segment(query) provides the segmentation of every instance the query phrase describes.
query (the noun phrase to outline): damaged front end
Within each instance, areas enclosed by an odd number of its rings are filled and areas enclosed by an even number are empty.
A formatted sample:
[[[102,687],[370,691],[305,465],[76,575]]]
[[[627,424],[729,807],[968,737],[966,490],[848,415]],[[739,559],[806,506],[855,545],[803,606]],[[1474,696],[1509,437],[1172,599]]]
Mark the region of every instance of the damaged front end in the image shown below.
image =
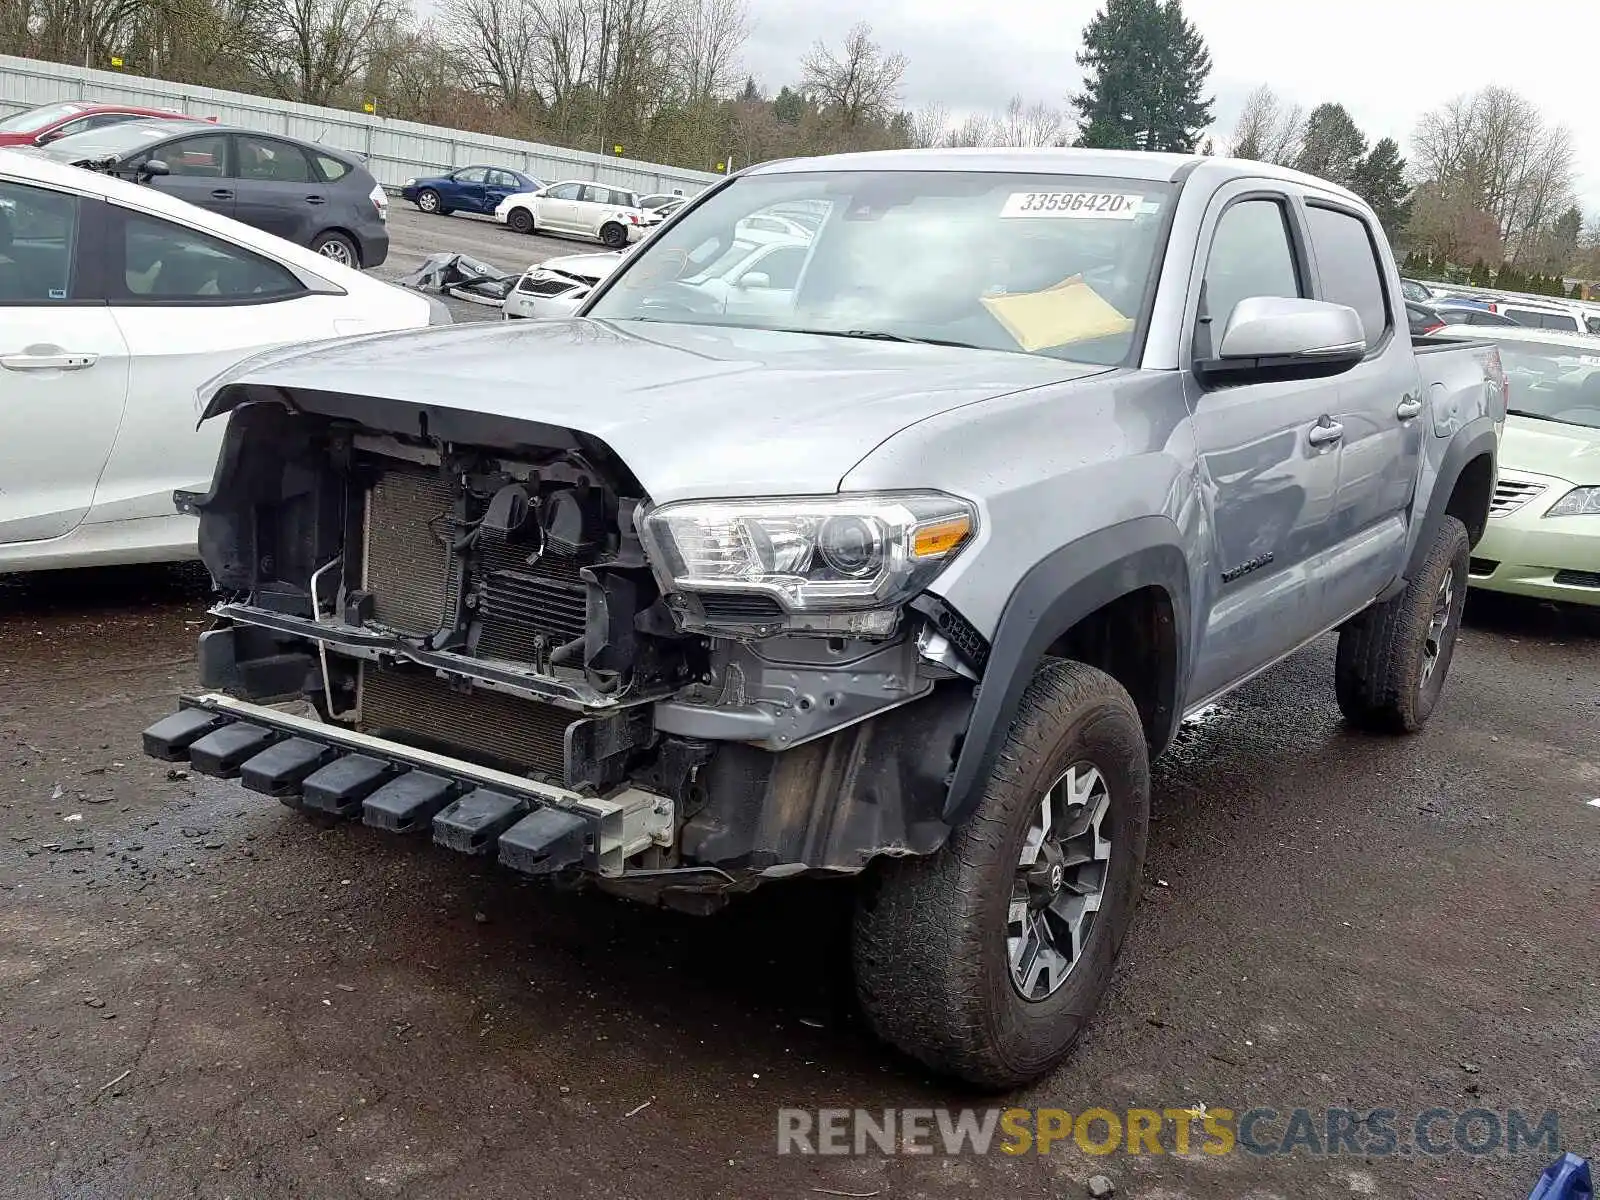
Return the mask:
[[[200,645],[201,693],[145,733],[146,750],[307,809],[398,833],[430,832],[435,842],[534,874],[584,872],[614,891],[694,907],[774,876],[857,873],[876,855],[928,854],[945,840],[944,796],[986,650],[983,639],[921,589],[971,535],[977,514],[963,502],[934,495],[654,505],[628,467],[592,435],[534,421],[332,393],[235,384],[218,394],[207,414],[232,410],[210,492],[178,495],[179,507],[200,515],[200,552],[224,596]]]

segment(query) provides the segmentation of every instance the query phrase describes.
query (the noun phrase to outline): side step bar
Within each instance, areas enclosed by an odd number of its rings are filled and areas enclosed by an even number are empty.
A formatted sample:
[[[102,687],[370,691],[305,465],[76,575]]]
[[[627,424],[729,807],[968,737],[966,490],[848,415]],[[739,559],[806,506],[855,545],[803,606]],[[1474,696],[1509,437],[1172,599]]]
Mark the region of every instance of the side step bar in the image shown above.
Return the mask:
[[[606,877],[622,877],[627,859],[653,845],[671,846],[676,827],[672,800],[632,787],[606,798],[590,797],[516,775],[217,694],[181,698],[179,710],[143,731],[144,753],[167,762],[188,762],[195,772],[241,782],[246,789],[275,797],[290,807],[340,818],[359,818],[369,826],[400,835],[430,830],[435,843],[468,854],[490,856],[524,873],[542,876],[573,867]]]

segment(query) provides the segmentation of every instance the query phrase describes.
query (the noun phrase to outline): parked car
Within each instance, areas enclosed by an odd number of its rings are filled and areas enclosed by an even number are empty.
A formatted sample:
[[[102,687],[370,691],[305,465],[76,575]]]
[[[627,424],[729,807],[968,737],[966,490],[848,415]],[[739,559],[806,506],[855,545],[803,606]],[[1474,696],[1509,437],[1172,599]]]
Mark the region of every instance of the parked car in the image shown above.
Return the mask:
[[[1480,589],[1581,604],[1600,605],[1600,338],[1533,329],[1498,329],[1481,332],[1496,343],[1509,383],[1508,417],[1502,443],[1499,477],[1485,535],[1473,552],[1468,583]]]
[[[1400,281],[1400,291],[1404,300],[1427,304],[1435,298],[1435,290],[1418,281],[1403,277]]]
[[[509,196],[494,209],[496,220],[518,233],[558,234],[596,240],[614,249],[639,240],[643,232],[644,213],[632,191],[581,181],[563,181],[533,192]]]
[[[1556,302],[1532,301],[1514,298],[1490,302],[1490,311],[1507,317],[1517,324],[1526,327],[1578,333],[1600,332],[1600,328],[1591,330],[1581,309]]]
[[[194,391],[206,380],[260,350],[364,333],[417,328],[448,318],[425,299],[373,279],[272,235],[200,209],[153,189],[7,150],[0,155],[0,459],[0,572],[189,558],[196,555],[196,522],[173,511],[172,491],[204,484],[212,475],[222,431],[195,425]]]
[[[1446,326],[1446,319],[1435,309],[1428,305],[1408,300],[1404,302],[1408,323],[1409,331],[1413,337],[1424,336],[1435,333]]]
[[[1340,630],[1331,689],[1352,726],[1397,734],[1422,728],[1439,702],[1457,641],[1470,551],[1488,519],[1505,391],[1490,345],[1399,337],[1398,277],[1378,219],[1354,193],[1296,172],[1199,156],[1059,150],[1009,153],[897,152],[771,162],[732,179],[640,246],[570,320],[503,323],[310,350],[226,375],[202,395],[206,421],[228,420],[217,479],[182,502],[200,513],[206,560],[225,595],[199,657],[202,694],[144,733],[147,751],[320,814],[353,817],[538,875],[580,876],[626,895],[704,911],[756,885],[802,875],[860,877],[852,948],[861,1006],[877,1032],[935,1069],[993,1088],[1038,1078],[1070,1050],[1106,990],[1139,893],[1150,810],[1150,755],[1173,743],[1181,720],[1327,631]],[[755,217],[799,196],[830,206],[786,307],[738,301],[698,280]],[[272,708],[292,680],[325,720]],[[346,498],[312,510],[306,494]]]
[[[524,319],[571,315],[597,284],[617,268],[628,251],[611,251],[553,258],[532,266],[522,275],[503,303],[502,310],[505,319]]]
[[[1434,300],[1430,308],[1450,326],[1503,327],[1516,327],[1519,323],[1507,315],[1491,310],[1488,302],[1459,300],[1451,298]]]
[[[383,264],[388,254],[387,196],[356,155],[288,137],[204,122],[138,121],[60,139],[35,152],[57,162],[86,166],[144,184],[220,216],[229,217],[311,249],[343,265],[366,269]]]
[[[660,204],[645,209],[644,223],[647,229],[658,226],[680,210],[688,201],[682,197],[673,197]]]
[[[105,104],[77,101],[69,101],[46,105],[10,115],[0,120],[0,146],[43,146],[59,139],[132,121],[167,120],[194,121],[179,109],[137,107],[121,104]]]
[[[681,205],[685,199],[684,195],[680,192],[649,194],[638,198],[637,206],[648,213],[664,207]]]
[[[438,176],[407,179],[400,192],[401,198],[415,204],[421,212],[445,215],[460,211],[492,215],[501,202],[512,195],[536,191],[543,187],[540,182],[527,174],[507,168],[475,165]]]

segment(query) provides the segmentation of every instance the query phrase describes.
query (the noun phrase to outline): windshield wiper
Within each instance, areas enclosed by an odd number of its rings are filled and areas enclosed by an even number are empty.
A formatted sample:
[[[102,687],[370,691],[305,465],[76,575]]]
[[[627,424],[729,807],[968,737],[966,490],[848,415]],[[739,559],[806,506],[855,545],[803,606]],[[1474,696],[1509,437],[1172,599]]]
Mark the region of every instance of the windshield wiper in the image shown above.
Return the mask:
[[[1557,423],[1569,424],[1573,422],[1564,421],[1557,417],[1520,409],[1507,408],[1508,415],[1515,415],[1532,419]]]
[[[973,349],[985,349],[975,344],[954,340],[918,337],[877,330],[847,330],[794,328],[779,330],[784,332],[846,338]]]

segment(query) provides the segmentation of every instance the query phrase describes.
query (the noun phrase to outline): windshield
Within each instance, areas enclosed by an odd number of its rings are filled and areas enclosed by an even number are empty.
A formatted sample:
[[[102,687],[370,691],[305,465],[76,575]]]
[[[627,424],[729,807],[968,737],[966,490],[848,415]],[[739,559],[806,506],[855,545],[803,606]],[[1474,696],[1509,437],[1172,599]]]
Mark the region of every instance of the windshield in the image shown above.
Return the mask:
[[[29,133],[38,131],[80,111],[83,106],[72,103],[59,103],[17,113],[0,120],[0,131],[14,133]]]
[[[1500,342],[1498,350],[1510,385],[1509,412],[1521,416],[1600,429],[1600,341],[1592,351],[1568,346]]]
[[[156,141],[171,137],[190,127],[186,123],[168,120],[154,119],[147,121],[126,122],[61,138],[44,147],[45,156],[64,162],[124,157]]]
[[[586,315],[613,320],[644,320],[951,343],[995,350],[1034,353],[1104,365],[1120,363],[1132,353],[1173,190],[1168,183],[1094,177],[976,172],[841,171],[759,175],[738,179],[647,242]]]

